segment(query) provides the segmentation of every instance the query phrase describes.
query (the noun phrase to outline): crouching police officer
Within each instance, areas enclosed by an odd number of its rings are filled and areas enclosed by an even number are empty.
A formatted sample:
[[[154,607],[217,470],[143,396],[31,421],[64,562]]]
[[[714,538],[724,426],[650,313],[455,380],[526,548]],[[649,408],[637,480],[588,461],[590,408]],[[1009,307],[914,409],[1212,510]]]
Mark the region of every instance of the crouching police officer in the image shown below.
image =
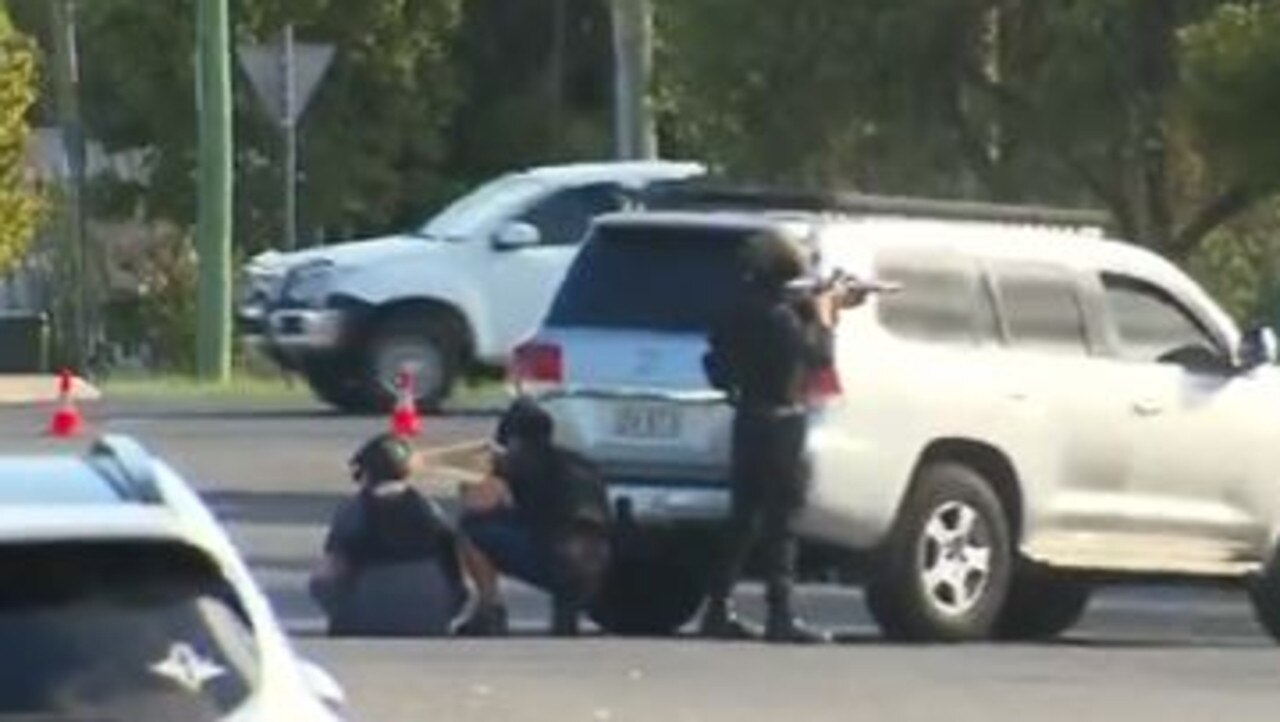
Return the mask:
[[[720,638],[753,638],[756,633],[736,617],[730,601],[732,589],[757,537],[762,545],[768,611],[765,636],[769,641],[806,643],[826,641],[826,636],[804,626],[794,615],[791,597],[797,546],[789,525],[804,503],[808,476],[804,453],[807,424],[806,388],[816,372],[832,362],[832,333],[839,307],[835,291],[815,291],[796,299],[787,284],[806,275],[809,263],[800,243],[779,232],[766,231],[747,239],[739,259],[743,276],[741,294],[713,324],[704,365],[710,384],[726,391],[735,410],[732,437],[732,512],[725,545],[711,584],[701,626],[703,635]]]

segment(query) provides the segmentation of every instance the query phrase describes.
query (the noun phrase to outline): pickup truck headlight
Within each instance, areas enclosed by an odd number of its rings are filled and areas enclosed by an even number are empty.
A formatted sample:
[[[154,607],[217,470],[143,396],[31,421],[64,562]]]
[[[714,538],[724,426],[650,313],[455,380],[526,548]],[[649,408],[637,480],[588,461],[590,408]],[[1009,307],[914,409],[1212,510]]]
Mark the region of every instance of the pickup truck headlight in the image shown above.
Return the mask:
[[[332,290],[335,270],[331,263],[324,262],[301,266],[290,271],[285,281],[282,296],[283,301],[310,307],[321,307]]]

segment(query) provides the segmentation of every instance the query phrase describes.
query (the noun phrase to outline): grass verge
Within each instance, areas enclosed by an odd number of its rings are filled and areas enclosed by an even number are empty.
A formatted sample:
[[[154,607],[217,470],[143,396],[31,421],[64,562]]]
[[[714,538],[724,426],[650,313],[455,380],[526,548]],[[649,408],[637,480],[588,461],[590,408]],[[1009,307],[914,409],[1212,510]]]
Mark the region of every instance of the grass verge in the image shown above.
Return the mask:
[[[227,384],[216,384],[177,374],[153,375],[122,374],[113,376],[99,384],[105,399],[109,401],[145,402],[177,401],[182,402],[243,403],[255,405],[296,405],[310,403],[321,405],[320,401],[314,401],[306,382],[297,377],[289,378],[279,375],[237,374]],[[459,384],[453,397],[446,404],[447,409],[464,410],[501,408],[508,400],[505,384],[487,381],[476,384]]]

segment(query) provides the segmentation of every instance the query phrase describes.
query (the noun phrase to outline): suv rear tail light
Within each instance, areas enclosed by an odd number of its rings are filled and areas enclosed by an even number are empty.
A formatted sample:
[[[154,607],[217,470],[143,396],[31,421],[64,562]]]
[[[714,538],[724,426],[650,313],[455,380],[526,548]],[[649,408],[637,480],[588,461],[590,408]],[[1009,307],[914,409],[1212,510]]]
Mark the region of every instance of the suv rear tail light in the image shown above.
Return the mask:
[[[842,395],[843,391],[838,372],[834,366],[825,366],[813,375],[810,379],[808,387],[808,394],[811,402],[820,403],[831,400]]]
[[[529,392],[531,386],[557,385],[563,382],[564,374],[563,351],[559,345],[540,341],[530,341],[517,347],[514,352],[511,370],[511,382],[520,390]]]

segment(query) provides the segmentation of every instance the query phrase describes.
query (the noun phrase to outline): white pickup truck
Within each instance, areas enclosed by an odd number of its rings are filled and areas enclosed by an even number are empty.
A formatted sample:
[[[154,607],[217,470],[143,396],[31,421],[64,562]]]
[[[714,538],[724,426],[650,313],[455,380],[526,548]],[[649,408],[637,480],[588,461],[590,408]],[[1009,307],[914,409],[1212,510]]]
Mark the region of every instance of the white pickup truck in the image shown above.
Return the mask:
[[[243,293],[237,316],[242,335],[284,368],[302,374],[320,399],[347,411],[382,409],[394,402],[397,375],[408,371],[419,406],[430,410],[447,398],[460,375],[503,367],[515,346],[535,331],[594,216],[627,207],[633,194],[659,183],[677,182],[704,174],[703,165],[688,162],[638,161],[547,166],[501,176],[458,200],[418,229],[403,234],[288,253],[269,252],[253,258],[244,269]]]

